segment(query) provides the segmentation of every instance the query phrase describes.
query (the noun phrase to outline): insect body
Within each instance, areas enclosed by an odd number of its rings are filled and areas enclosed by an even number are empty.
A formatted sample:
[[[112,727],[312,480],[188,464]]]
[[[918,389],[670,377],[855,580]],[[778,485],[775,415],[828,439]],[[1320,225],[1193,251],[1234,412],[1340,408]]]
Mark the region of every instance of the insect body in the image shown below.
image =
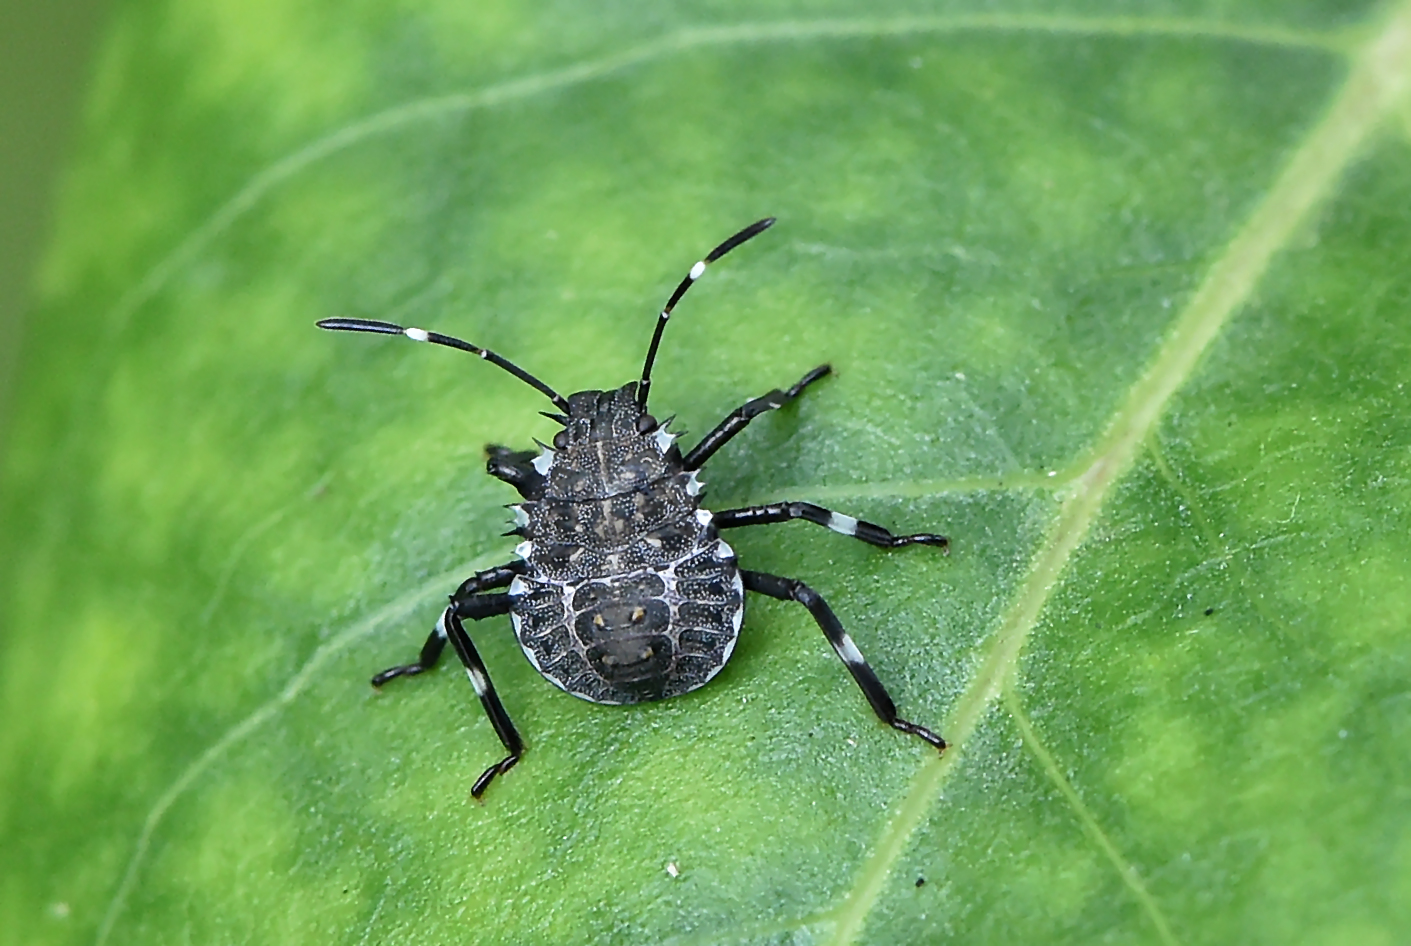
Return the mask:
[[[539,453],[489,447],[488,473],[514,486],[524,501],[515,506],[518,559],[469,577],[453,595],[415,663],[390,668],[372,677],[375,686],[432,668],[449,640],[508,754],[477,778],[471,793],[478,798],[493,779],[518,763],[524,748],[463,623],[509,612],[520,647],[540,674],[571,694],[596,703],[624,704],[672,697],[701,687],[722,669],[737,642],[743,616],[745,590],[800,603],[810,611],[881,721],[944,751],[946,744],[936,733],[899,717],[893,701],[829,606],[815,591],[797,580],[741,569],[720,530],[803,519],[886,549],[922,543],[946,549],[947,538],[935,534],[895,535],[884,528],[809,503],[785,502],[712,513],[700,507],[702,487],[696,472],[718,450],[761,413],[782,407],[831,369],[819,365],[787,390],[776,390],[744,403],[684,455],[669,428],[646,411],[651,371],[665,325],[679,300],[710,263],[775,223],[767,217],[734,235],[693,266],[660,313],[640,380],[609,391],[583,391],[564,398],[541,381],[492,352],[453,337],[385,322],[328,318],[317,325],[332,330],[393,334],[470,352],[509,371],[550,398],[562,413],[545,414],[564,427]]]
[[[673,437],[636,403],[635,383],[611,392],[590,391],[570,396],[567,426],[556,440],[557,448],[539,461],[545,479],[541,491],[516,508],[525,524],[519,530],[528,537],[517,551],[528,567],[510,583],[511,614],[518,640],[532,664],[551,681],[575,695],[597,703],[623,704],[677,695],[700,687],[720,670],[733,649],[743,614],[743,585],[731,548],[716,534],[711,514],[699,508],[700,483],[693,471],[687,471]]]

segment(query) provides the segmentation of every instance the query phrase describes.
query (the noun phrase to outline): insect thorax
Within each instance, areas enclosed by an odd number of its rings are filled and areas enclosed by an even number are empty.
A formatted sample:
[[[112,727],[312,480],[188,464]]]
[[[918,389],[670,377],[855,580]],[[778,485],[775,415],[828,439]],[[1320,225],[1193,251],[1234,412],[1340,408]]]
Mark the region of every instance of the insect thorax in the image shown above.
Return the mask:
[[[534,465],[546,477],[542,495],[517,507],[525,541],[518,550],[527,563],[527,573],[510,586],[515,633],[529,660],[546,678],[573,694],[598,703],[631,703],[678,695],[703,685],[721,669],[734,647],[743,615],[743,589],[732,549],[716,535],[708,512],[699,508],[700,483],[685,469],[673,436],[649,422],[635,400],[635,383],[613,391],[572,394],[566,429]]]

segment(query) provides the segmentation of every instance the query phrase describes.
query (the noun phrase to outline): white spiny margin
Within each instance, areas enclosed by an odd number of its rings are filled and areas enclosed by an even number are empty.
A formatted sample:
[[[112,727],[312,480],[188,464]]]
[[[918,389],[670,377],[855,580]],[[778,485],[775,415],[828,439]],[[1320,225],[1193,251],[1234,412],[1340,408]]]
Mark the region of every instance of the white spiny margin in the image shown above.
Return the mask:
[[[687,495],[695,496],[701,493],[705,485],[699,479],[696,471],[690,471],[686,486]]]
[[[551,448],[544,447],[541,454],[532,461],[533,468],[542,475],[547,475],[553,463],[555,452]]]
[[[744,592],[741,575],[736,569],[733,581],[733,587],[740,600],[740,604],[735,610],[732,616],[732,622],[735,633],[738,634],[741,628],[744,611],[743,603],[744,599]]]
[[[705,271],[707,264],[703,260],[695,263],[689,273],[689,278],[693,281],[697,280]]]
[[[855,518],[835,512],[830,512],[827,527],[834,531],[847,536],[855,536],[859,521]]]
[[[592,701],[587,695],[569,690],[565,683],[545,670],[531,648],[526,644],[517,613],[512,609],[511,614],[517,639],[526,657],[534,668],[546,679],[561,690],[583,699]],[[571,585],[564,585],[559,589],[562,596],[562,620],[571,624],[572,604],[575,588]]]
[[[520,643],[521,648],[530,663],[541,675],[545,675],[541,666],[533,651],[524,641],[524,627],[521,616],[513,606],[510,612],[511,620],[516,640]],[[527,585],[517,576],[512,582],[508,592],[513,596],[521,594],[527,589]]]
[[[515,554],[522,559],[528,560],[533,553],[533,545],[532,541],[524,541],[515,548]]]
[[[511,504],[508,508],[513,512],[515,525],[519,527],[529,526],[529,516],[521,504]]]
[[[850,666],[857,666],[865,664],[864,658],[848,633],[843,630],[840,640],[836,646],[836,650],[843,661]]]
[[[516,576],[509,585],[508,590],[508,594],[516,597],[524,595],[528,591],[528,587],[521,577]]]
[[[477,696],[484,697],[489,687],[489,680],[478,668],[466,667],[467,676],[476,692]]]
[[[427,342],[429,339],[429,333],[425,330],[418,328],[410,327],[403,330],[403,334],[411,340],[419,342]]]
[[[738,602],[731,616],[732,627],[733,631],[724,645],[719,663],[709,673],[701,685],[713,678],[722,670],[732,655],[738,640],[744,614],[744,592],[742,580],[738,568],[734,572],[732,585],[738,597]],[[734,551],[722,540],[717,540],[714,555],[718,560],[730,560],[734,558]]]
[[[529,648],[524,648],[524,652],[529,656],[530,661],[541,674],[546,679],[561,690],[572,695],[590,702],[599,702],[585,694],[570,690],[564,682],[555,676],[544,671],[530,652]]]
[[[661,428],[658,428],[654,435],[654,438],[658,447],[663,454],[667,453],[676,438],[676,434],[672,434]]]
[[[702,526],[710,525],[713,519],[713,515],[710,511],[703,509],[697,509],[695,515],[695,517]]]

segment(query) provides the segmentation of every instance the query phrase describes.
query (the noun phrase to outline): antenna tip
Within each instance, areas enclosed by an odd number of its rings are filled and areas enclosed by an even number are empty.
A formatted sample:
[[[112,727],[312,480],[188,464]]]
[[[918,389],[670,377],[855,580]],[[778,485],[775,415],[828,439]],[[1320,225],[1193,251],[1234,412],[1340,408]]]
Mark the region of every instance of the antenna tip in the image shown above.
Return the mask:
[[[739,235],[741,242],[754,237],[773,226],[776,222],[777,218],[770,216],[757,221],[744,229]]]

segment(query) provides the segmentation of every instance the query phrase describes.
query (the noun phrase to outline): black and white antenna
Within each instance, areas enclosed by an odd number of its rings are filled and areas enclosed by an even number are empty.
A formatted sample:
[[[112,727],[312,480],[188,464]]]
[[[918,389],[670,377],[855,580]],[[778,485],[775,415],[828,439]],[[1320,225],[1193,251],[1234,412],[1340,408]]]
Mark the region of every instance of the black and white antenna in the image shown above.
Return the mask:
[[[392,323],[373,320],[345,318],[330,318],[316,322],[317,326],[326,330],[370,333],[389,335],[402,335],[414,341],[434,344],[469,352],[505,370],[543,393],[562,411],[569,411],[568,401],[545,383],[496,353],[472,344],[461,339],[413,327],[405,327]]]
[[[650,375],[664,329],[674,308],[690,287],[705,271],[706,267],[736,247],[763,232],[776,222],[776,218],[768,217],[749,225],[720,244],[703,259],[694,264],[687,275],[679,284],[660,313],[648,351],[637,391],[637,403],[645,409],[651,382]]]

